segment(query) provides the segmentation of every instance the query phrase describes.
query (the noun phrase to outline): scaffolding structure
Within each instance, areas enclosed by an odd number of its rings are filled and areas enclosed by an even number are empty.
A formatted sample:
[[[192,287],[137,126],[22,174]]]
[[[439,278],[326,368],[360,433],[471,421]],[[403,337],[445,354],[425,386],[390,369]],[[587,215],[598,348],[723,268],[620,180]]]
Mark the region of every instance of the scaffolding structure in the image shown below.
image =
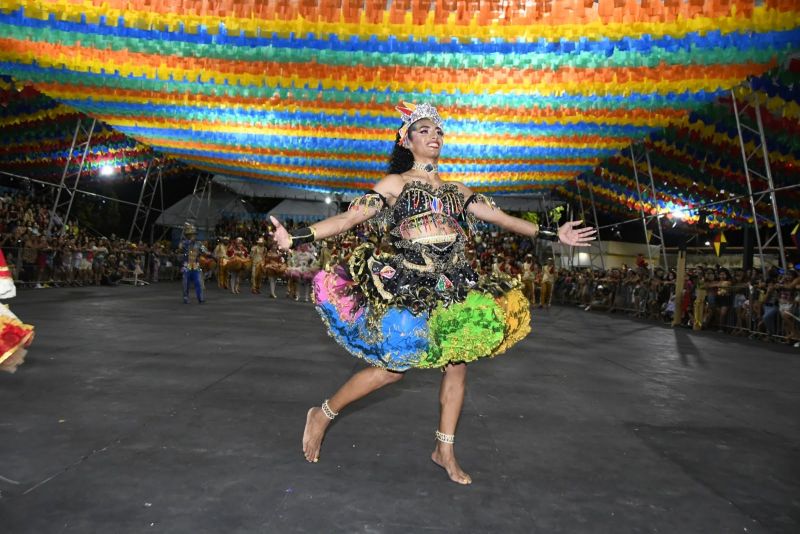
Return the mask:
[[[741,152],[756,240],[757,249],[761,262],[762,273],[766,278],[766,263],[764,259],[764,250],[776,239],[782,270],[787,268],[785,252],[777,204],[776,192],[772,176],[767,144],[764,131],[758,92],[753,92],[751,101],[744,104],[740,110],[735,90],[731,90],[733,109]],[[766,217],[759,214],[757,208],[766,198],[771,208],[772,218]],[[756,136],[755,146],[749,154],[744,136],[745,130]],[[748,109],[752,109],[756,119],[756,128],[751,127],[743,122]],[[754,176],[766,182],[767,188],[756,193],[753,192],[753,180]],[[755,169],[751,160],[760,151],[762,156],[763,172]],[[759,222],[766,222],[766,232],[762,239],[762,226]]]
[[[649,181],[649,187],[653,203],[657,205],[657,196],[649,153],[647,147],[644,143],[638,144],[633,143],[630,147],[631,158],[639,206],[640,217],[644,232],[645,239],[647,246],[648,261],[652,266],[653,260],[650,244],[653,237],[657,237],[659,241],[659,247],[661,251],[661,256],[659,261],[663,263],[664,270],[668,270],[669,266],[665,248],[665,244],[661,222],[664,213],[659,213],[647,215],[644,210],[644,200],[639,177],[638,167],[642,162],[646,163],[647,174]],[[654,220],[657,232],[652,232],[648,228]]]
[[[164,212],[164,199],[162,177],[164,160],[154,154],[149,163],[143,181],[128,237],[128,242],[133,242],[135,237],[138,235],[137,241],[141,242],[144,238],[144,233],[153,208],[154,201],[158,196],[160,203],[160,212]],[[155,175],[154,179],[150,175]]]
[[[585,225],[598,229],[596,240],[592,241],[588,251],[590,259],[589,263],[591,267],[595,267],[595,259],[599,257],[600,263],[602,270],[606,270],[605,261],[599,230],[600,226],[598,221],[594,197],[591,184],[587,182],[587,188],[589,195],[592,220],[588,219],[586,213],[580,182],[580,177],[576,175],[575,181],[578,194],[581,217]]]
[[[92,138],[96,124],[96,119],[79,118],[75,129],[70,148],[64,167],[55,200],[51,212],[47,230],[47,235],[52,235],[54,229],[60,220],[60,231],[61,235],[65,232],[86,159],[91,146]],[[80,153],[78,168],[74,171],[70,171],[73,160]],[[92,120],[87,129],[84,123],[88,122]],[[78,140],[84,136],[85,140]]]

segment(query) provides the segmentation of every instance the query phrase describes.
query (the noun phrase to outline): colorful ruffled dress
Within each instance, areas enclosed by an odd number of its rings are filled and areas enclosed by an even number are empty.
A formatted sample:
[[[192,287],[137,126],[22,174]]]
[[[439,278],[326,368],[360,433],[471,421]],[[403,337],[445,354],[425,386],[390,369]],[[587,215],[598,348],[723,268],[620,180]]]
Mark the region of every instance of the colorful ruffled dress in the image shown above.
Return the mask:
[[[271,249],[266,252],[263,262],[263,267],[265,275],[269,277],[281,277],[285,275],[286,271],[286,264],[281,254],[276,249]]]
[[[465,245],[468,238],[464,228],[472,229],[476,222],[466,209],[473,202],[492,202],[482,195],[473,195],[466,201],[455,184],[445,184],[436,189],[424,182],[415,181],[407,184],[392,207],[376,191],[366,194],[351,205],[351,209],[374,208],[381,210],[372,221],[388,229],[395,253],[377,253],[372,243],[362,244],[353,251],[346,263],[336,266],[331,272],[321,271],[314,279],[314,294],[317,308],[332,337],[352,354],[375,366],[394,371],[403,371],[413,368],[439,368],[451,363],[469,362],[501,354],[530,333],[529,302],[518,288],[515,280],[505,276],[478,276],[466,260]]]
[[[34,331],[33,326],[21,322],[10,310],[6,305],[0,303],[0,371],[13,372],[23,362],[27,348],[33,339]],[[0,249],[0,299],[13,298],[16,294],[15,286],[3,254]]]
[[[315,257],[307,245],[303,245],[298,250],[294,250],[290,256],[287,271],[287,276],[292,279],[299,281],[310,281],[319,269],[313,270],[313,265],[315,261]]]

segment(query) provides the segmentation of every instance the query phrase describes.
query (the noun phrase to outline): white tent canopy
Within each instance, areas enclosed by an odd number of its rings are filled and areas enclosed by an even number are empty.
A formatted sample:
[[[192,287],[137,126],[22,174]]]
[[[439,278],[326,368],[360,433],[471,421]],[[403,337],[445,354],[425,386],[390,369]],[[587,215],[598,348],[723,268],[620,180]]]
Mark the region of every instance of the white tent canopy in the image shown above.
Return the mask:
[[[240,196],[230,191],[219,188],[213,188],[210,198],[207,196],[200,200],[195,199],[194,210],[191,210],[193,195],[188,195],[164,211],[156,221],[157,225],[172,227],[182,227],[186,221],[193,222],[198,229],[213,229],[221,218],[225,217],[240,219],[249,217],[249,212],[241,200]]]
[[[337,213],[337,209],[335,204],[326,204],[325,202],[301,200],[284,200],[270,211],[267,215],[274,216],[282,221],[290,219],[296,222],[305,222],[321,220]]]
[[[319,188],[290,187],[271,184],[267,182],[230,177],[222,175],[215,175],[212,181],[242,196],[315,201],[323,201],[327,198],[344,202],[349,202],[359,195],[353,192],[347,193],[336,192],[335,194]]]

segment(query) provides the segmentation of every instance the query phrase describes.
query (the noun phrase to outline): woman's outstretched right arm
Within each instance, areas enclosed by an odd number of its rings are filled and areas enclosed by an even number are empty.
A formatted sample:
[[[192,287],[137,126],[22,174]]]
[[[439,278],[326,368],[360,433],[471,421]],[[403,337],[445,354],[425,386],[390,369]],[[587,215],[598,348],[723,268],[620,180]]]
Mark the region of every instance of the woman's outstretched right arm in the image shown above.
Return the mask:
[[[366,204],[358,209],[351,209],[310,225],[307,230],[310,234],[311,239],[304,239],[304,242],[323,239],[340,234],[372,218],[381,210],[379,206]],[[394,199],[402,189],[403,179],[398,175],[387,175],[372,190],[386,199]],[[272,224],[276,227],[274,238],[280,249],[287,250],[292,247],[292,237],[283,226],[275,217],[271,217]]]

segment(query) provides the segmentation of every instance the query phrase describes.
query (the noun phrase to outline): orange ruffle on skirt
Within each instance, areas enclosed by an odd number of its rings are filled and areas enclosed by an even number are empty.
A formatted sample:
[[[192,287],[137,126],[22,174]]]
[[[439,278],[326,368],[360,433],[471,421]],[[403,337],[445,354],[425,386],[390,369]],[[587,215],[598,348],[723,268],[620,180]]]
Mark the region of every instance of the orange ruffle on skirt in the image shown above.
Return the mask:
[[[34,327],[30,325],[22,323],[6,306],[0,305],[0,370],[13,373],[16,369],[23,361],[27,351],[26,350],[33,338],[34,334]]]

